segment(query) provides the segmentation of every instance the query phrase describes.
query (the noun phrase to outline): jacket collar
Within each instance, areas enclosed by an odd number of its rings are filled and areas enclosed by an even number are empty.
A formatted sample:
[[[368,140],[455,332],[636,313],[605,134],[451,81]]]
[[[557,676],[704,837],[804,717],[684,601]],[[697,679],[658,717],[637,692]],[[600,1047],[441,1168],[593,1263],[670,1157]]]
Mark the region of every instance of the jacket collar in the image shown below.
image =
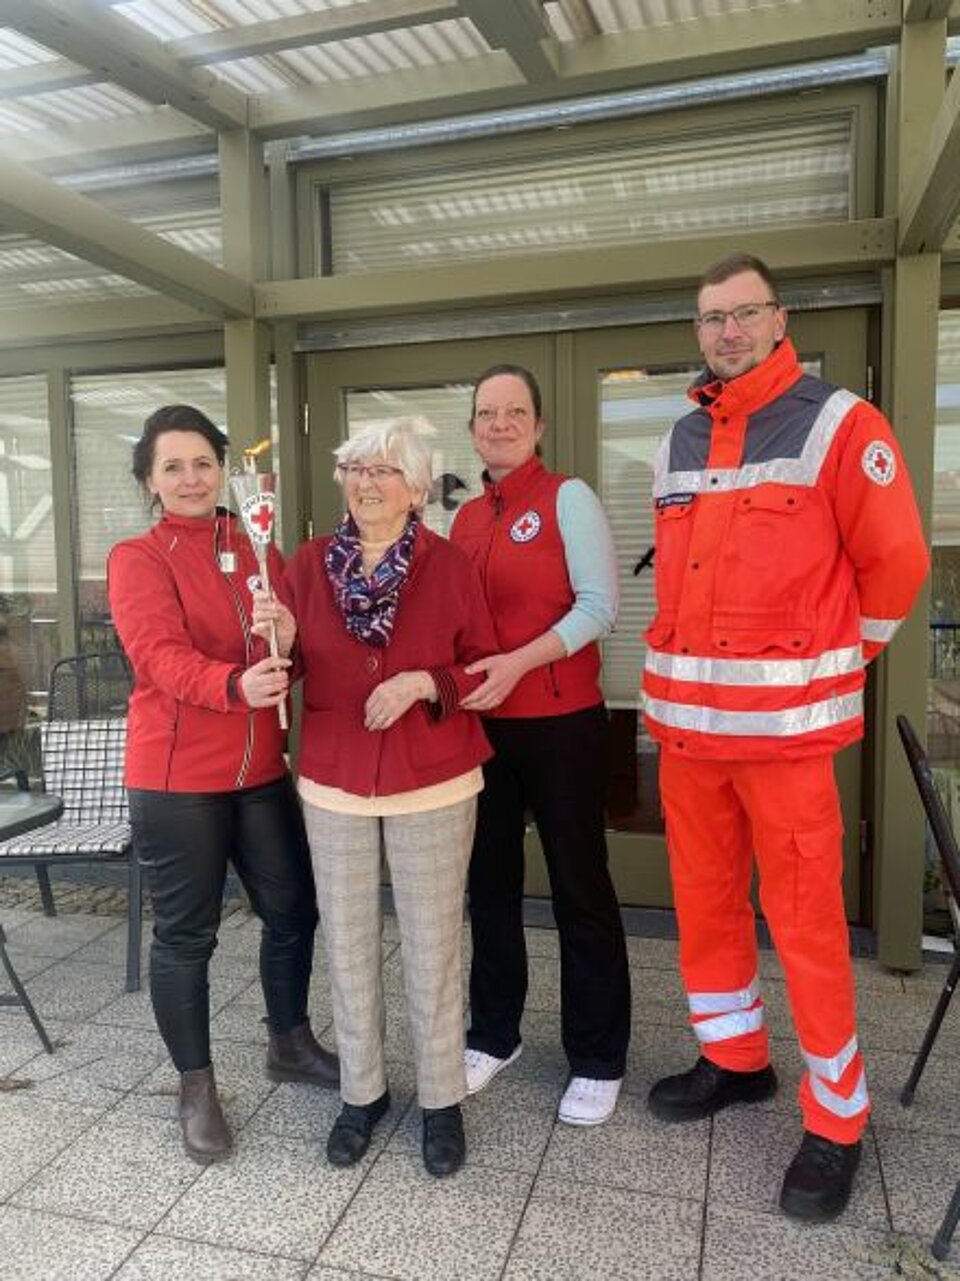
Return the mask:
[[[703,409],[718,408],[720,400],[727,412],[752,411],[777,398],[802,376],[803,371],[798,361],[795,349],[790,339],[786,336],[762,363],[738,377],[725,382],[716,378],[708,368],[688,391],[688,397]]]
[[[217,524],[225,521],[232,522],[236,519],[233,514],[226,509],[218,506],[214,514],[208,517],[191,517],[174,514],[167,511],[162,511],[156,527],[165,527],[179,531],[212,532]]]
[[[493,481],[487,472],[482,473],[486,499],[491,503],[508,505],[528,491],[530,484],[546,471],[540,458],[536,454],[525,463],[511,471],[498,482]]]

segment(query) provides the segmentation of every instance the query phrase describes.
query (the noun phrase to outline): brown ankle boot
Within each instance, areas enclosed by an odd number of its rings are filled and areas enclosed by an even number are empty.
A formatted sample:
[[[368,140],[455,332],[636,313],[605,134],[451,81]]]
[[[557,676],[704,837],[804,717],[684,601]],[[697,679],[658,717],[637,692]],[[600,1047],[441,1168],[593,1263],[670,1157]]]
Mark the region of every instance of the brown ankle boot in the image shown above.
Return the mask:
[[[223,1159],[230,1155],[233,1145],[232,1137],[221,1108],[216,1089],[212,1065],[202,1069],[190,1070],[181,1073],[180,1086],[179,1113],[185,1150],[192,1159],[202,1164],[209,1164]]]
[[[285,1033],[276,1032],[267,1021],[269,1040],[266,1064],[267,1073],[271,1080],[281,1082],[304,1082],[328,1088],[337,1088],[339,1084],[339,1062],[336,1056],[322,1047],[316,1040],[309,1023],[305,1022]]]

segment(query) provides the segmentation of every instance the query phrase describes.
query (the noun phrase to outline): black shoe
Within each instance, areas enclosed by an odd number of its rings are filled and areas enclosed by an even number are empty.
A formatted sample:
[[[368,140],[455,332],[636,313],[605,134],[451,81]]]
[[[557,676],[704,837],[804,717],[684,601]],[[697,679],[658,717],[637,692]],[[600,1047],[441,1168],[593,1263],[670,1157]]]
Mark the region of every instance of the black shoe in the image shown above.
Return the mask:
[[[692,1069],[684,1073],[663,1078],[652,1087],[648,1097],[648,1106],[651,1112],[660,1119],[673,1122],[691,1121],[706,1118],[732,1104],[760,1102],[773,1096],[777,1089],[777,1079],[772,1067],[768,1066],[758,1071],[742,1072],[723,1069],[701,1056]]]
[[[454,1174],[462,1167],[467,1152],[460,1105],[453,1105],[437,1109],[423,1109],[423,1158],[425,1167],[429,1173],[436,1177],[443,1177]]]
[[[354,1105],[345,1103],[329,1134],[326,1147],[327,1159],[332,1165],[343,1168],[356,1164],[367,1151],[375,1125],[389,1109],[390,1098],[388,1090],[378,1099],[367,1105]]]
[[[855,1174],[860,1162],[862,1143],[841,1144],[806,1131],[799,1149],[787,1170],[780,1195],[780,1208],[789,1216],[807,1221],[822,1222],[833,1219],[841,1213],[849,1201]]]

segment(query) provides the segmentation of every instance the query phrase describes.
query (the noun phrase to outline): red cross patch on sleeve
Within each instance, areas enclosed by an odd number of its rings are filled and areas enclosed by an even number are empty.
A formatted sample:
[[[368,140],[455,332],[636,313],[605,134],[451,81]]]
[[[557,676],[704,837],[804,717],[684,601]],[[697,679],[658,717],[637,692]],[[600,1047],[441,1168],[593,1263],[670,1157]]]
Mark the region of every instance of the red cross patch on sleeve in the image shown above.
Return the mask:
[[[895,477],[897,469],[895,455],[888,444],[880,440],[876,440],[867,445],[862,456],[862,468],[869,479],[876,484],[885,487],[891,484]]]

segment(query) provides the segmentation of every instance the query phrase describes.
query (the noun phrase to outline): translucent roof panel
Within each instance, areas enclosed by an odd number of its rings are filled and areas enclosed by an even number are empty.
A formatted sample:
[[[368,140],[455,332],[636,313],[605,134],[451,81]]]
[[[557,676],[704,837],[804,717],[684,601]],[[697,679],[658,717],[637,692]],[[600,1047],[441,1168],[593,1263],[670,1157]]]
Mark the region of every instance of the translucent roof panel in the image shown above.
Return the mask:
[[[0,70],[11,70],[16,68],[29,67],[58,60],[58,55],[16,31],[8,28],[0,28]]]
[[[161,40],[167,41],[260,22],[293,17],[305,14],[361,9],[369,0],[125,0],[113,6],[116,12],[134,22]]]
[[[62,306],[74,303],[99,301],[148,295],[151,291],[134,282],[44,243],[19,235],[0,235],[0,311],[47,306]]]
[[[28,95],[20,99],[0,99],[0,133],[20,133],[111,119],[153,110],[152,104],[117,86],[106,83]]]
[[[599,34],[607,35],[688,21],[709,16],[802,3],[802,0],[546,0],[543,6],[555,35],[563,41],[571,41]]]
[[[439,22],[284,51],[261,57],[218,63],[210,69],[246,93],[279,92],[312,84],[370,77],[466,60],[489,52],[489,47],[467,19],[453,19]]]

